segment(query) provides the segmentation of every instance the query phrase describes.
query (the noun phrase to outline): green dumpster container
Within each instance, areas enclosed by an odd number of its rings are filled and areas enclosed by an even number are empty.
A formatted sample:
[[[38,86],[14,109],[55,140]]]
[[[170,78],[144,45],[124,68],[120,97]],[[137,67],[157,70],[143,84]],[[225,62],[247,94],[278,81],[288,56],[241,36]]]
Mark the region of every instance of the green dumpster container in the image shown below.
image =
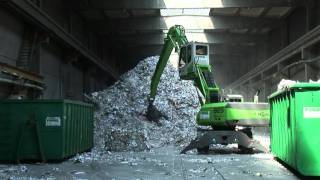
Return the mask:
[[[34,160],[38,161],[55,160],[62,160],[77,153],[89,150],[93,147],[93,106],[85,103],[66,100],[5,100],[0,102],[0,161],[13,162],[19,162],[19,160]]]
[[[287,89],[273,94],[268,98],[271,106],[271,150],[274,155],[303,175],[308,176],[320,176],[320,96],[320,84],[310,83],[298,83]]]

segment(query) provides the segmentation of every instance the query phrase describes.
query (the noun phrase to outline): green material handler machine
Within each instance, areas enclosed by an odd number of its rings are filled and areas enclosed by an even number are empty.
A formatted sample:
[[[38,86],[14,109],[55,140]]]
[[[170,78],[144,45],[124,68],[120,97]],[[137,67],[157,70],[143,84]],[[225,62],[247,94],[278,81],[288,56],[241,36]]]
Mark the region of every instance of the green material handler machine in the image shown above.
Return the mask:
[[[214,80],[212,68],[209,62],[209,45],[205,43],[193,42],[188,42],[186,37],[184,28],[178,24],[169,29],[160,58],[156,67],[155,73],[152,78],[147,117],[150,121],[157,121],[162,116],[153,105],[154,100],[156,95],[159,82],[164,69],[174,48],[179,52],[179,70],[181,79],[193,80],[199,91],[198,95],[201,100],[201,108],[196,118],[197,124],[200,126],[212,127],[210,128],[198,128],[198,137],[180,152],[185,153],[192,149],[196,149],[201,153],[207,153],[211,144],[238,144],[239,149],[245,152],[252,152],[254,147],[253,142],[251,128],[257,126],[269,126],[269,107],[267,103],[248,102],[244,102],[242,95],[221,95],[218,87]]]

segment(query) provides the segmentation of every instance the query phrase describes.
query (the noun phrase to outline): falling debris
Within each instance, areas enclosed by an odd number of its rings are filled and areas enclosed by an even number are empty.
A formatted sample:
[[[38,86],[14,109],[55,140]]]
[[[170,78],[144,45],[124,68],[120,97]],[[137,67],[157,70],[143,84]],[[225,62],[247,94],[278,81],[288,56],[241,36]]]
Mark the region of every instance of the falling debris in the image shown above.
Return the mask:
[[[163,73],[154,104],[157,109],[163,115],[160,119],[160,125],[148,121],[146,117],[146,113],[148,105],[148,98],[150,91],[151,78],[154,72],[159,57],[149,57],[141,61],[135,68],[121,76],[120,80],[110,87],[102,91],[93,93],[92,98],[99,103],[100,110],[95,113],[95,145],[98,150],[107,151],[142,151],[170,144],[183,145],[187,143],[196,136],[196,130],[195,117],[200,108],[199,99],[197,96],[197,90],[192,81],[181,80],[177,69],[168,64]]]

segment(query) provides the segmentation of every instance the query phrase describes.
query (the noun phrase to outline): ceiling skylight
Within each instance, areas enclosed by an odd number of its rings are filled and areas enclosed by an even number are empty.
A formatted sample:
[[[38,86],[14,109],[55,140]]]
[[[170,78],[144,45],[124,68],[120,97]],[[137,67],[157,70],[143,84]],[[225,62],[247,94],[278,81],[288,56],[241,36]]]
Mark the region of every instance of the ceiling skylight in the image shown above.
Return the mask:
[[[200,8],[202,9],[196,8],[198,9],[161,9],[160,12],[161,16],[180,16],[184,15],[199,16],[209,16],[210,10],[210,8]]]
[[[204,30],[202,29],[187,29],[186,28],[185,33],[204,33]],[[168,33],[168,30],[163,30],[163,34],[164,32],[165,34]]]
[[[202,29],[187,29],[186,28],[185,33],[204,33],[204,30]]]

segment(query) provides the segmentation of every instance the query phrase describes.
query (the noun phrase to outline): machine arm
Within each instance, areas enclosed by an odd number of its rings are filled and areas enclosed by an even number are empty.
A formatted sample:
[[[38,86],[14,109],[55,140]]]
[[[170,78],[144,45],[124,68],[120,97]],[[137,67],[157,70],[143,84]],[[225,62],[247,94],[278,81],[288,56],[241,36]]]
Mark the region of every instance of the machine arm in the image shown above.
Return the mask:
[[[183,27],[179,25],[175,25],[169,29],[167,36],[164,41],[164,46],[158,62],[156,68],[156,69],[152,78],[151,85],[151,90],[149,99],[152,103],[153,102],[157,92],[157,88],[162,74],[172,52],[173,48],[180,49],[181,46],[188,43],[188,41],[185,35],[185,31]]]
[[[168,61],[174,47],[177,50],[179,50],[181,46],[182,46],[188,43],[188,41],[185,35],[185,31],[183,27],[184,26],[176,25],[170,28],[168,32],[167,36],[164,40],[164,46],[163,48],[153,76],[152,77],[151,85],[150,90],[149,105],[148,107],[147,118],[152,121],[158,121],[159,116],[159,112],[154,108],[153,103],[154,100],[157,93],[157,89],[160,81],[160,78]]]

